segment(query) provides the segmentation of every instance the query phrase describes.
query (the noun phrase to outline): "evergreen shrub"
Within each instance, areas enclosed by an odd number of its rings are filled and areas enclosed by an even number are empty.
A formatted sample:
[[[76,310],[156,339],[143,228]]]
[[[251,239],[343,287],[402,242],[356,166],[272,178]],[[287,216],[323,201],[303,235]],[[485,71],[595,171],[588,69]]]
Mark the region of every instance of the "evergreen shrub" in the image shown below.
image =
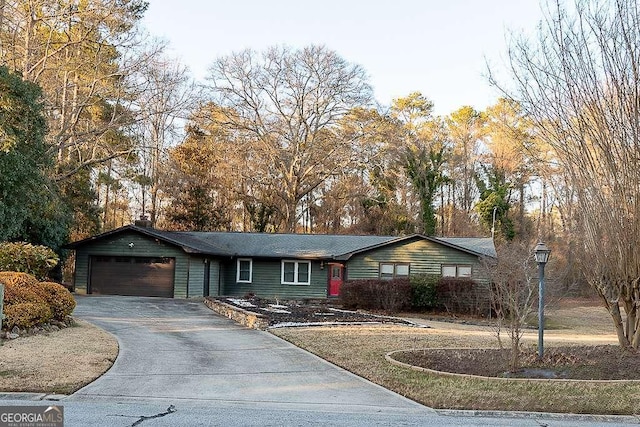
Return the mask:
[[[366,279],[350,280],[343,283],[340,293],[340,301],[344,307],[352,309],[358,309],[383,310],[389,312],[396,312],[411,305],[411,286],[407,278],[389,280],[375,279]]]
[[[0,271],[11,272],[21,272],[30,274],[34,276],[39,280],[45,280],[48,276],[49,272],[59,263],[59,257],[55,252],[46,246],[34,245],[24,242],[4,242],[0,244]]]
[[[4,311],[5,317],[2,327],[11,330],[15,326],[24,329],[39,325],[54,319],[61,321],[71,314],[76,304],[72,295],[64,286],[51,282],[40,282],[33,276],[20,272],[0,272],[0,283],[5,284],[4,295]]]

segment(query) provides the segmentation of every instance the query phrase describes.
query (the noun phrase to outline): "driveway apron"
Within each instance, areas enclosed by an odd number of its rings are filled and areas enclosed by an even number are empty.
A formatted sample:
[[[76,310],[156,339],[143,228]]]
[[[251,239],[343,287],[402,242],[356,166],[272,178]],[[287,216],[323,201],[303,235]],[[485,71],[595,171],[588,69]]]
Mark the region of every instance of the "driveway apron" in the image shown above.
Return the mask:
[[[268,333],[245,328],[228,319],[215,314],[198,301],[141,297],[97,296],[78,296],[75,315],[103,328],[116,336],[120,347],[119,356],[111,369],[104,375],[66,399],[69,400],[120,399],[156,399],[180,401],[205,401],[273,406],[319,408],[323,407],[340,408],[347,411],[430,411],[425,407],[341,369]]]

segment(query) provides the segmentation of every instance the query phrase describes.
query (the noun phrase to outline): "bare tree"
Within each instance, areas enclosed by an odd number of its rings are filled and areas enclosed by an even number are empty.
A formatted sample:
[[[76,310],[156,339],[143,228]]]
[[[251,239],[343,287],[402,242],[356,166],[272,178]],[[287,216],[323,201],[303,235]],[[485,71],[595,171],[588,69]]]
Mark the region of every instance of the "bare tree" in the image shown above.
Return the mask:
[[[125,135],[136,118],[137,109],[134,101],[142,88],[134,75],[165,46],[160,43],[146,43],[146,38],[136,25],[149,5],[144,0],[98,0],[89,2],[33,0],[6,0],[2,2],[3,18],[0,22],[0,64],[22,73],[24,79],[40,85],[44,93],[44,101],[49,130],[47,137],[57,161],[56,180],[65,180],[82,171],[126,155],[133,151],[132,140]]]
[[[626,348],[638,348],[640,344],[640,253],[640,171],[638,165],[640,154],[640,9],[636,0],[576,0],[566,7],[565,2],[558,0],[550,3],[536,40],[515,39],[509,49],[509,63],[513,78],[513,89],[505,89],[511,96],[519,101],[523,109],[535,122],[538,137],[552,147],[573,189],[577,207],[573,212],[580,224],[585,273],[590,284],[598,293],[612,318],[620,345]]]
[[[349,63],[335,53],[322,46],[310,46],[299,50],[278,47],[270,48],[261,55],[249,50],[237,53],[216,60],[210,69],[211,90],[215,102],[225,108],[224,125],[235,132],[238,149],[251,153],[251,159],[261,170],[261,178],[264,185],[276,191],[283,230],[293,232],[302,214],[300,204],[303,198],[354,160],[351,140],[341,137],[339,122],[352,108],[367,105],[371,99],[371,87],[367,84],[364,69]]]
[[[514,371],[520,367],[521,339],[523,335],[526,320],[532,314],[537,297],[536,267],[529,244],[521,242],[510,242],[502,245],[498,250],[497,260],[488,260],[483,263],[492,282],[491,303],[492,309],[496,316],[496,325],[495,330],[501,349],[503,346],[501,331],[506,328],[510,343],[510,350],[509,370]]]
[[[472,209],[473,201],[475,198],[473,183],[479,156],[479,144],[480,140],[484,134],[485,115],[469,106],[463,106],[449,115],[445,120],[449,132],[449,136],[453,145],[452,168],[450,175],[454,178],[456,182],[461,184],[460,194],[458,197],[459,206],[465,213],[469,214]]]
[[[138,147],[139,168],[137,180],[141,188],[140,195],[141,214],[148,217],[154,226],[161,212],[161,193],[159,183],[163,168],[167,161],[167,150],[184,138],[184,125],[190,112],[195,110],[199,101],[198,91],[187,69],[176,60],[159,56],[150,60],[140,72],[139,77],[144,87],[137,100],[140,117],[137,129],[141,142]]]

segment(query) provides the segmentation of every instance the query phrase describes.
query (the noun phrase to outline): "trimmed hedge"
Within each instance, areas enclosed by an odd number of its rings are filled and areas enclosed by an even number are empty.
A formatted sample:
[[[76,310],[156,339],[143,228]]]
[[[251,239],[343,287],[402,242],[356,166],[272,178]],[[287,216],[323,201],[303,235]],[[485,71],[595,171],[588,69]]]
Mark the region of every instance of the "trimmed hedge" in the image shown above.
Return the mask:
[[[481,287],[472,279],[468,278],[443,277],[438,282],[436,290],[437,300],[438,306],[452,313],[480,315],[488,313],[489,294],[489,290]]]
[[[36,286],[39,282],[34,276],[27,273],[11,271],[0,271],[0,281],[6,285],[16,284],[17,285],[22,285],[27,287],[31,287]]]
[[[0,282],[5,285],[4,298],[4,310],[5,318],[2,326],[7,329],[11,329],[16,326],[23,329],[45,323],[53,319],[62,321],[72,312],[76,304],[74,298],[66,288],[56,283],[50,282],[40,282],[29,274],[18,272],[0,272]]]
[[[51,310],[47,304],[43,302],[23,302],[16,304],[6,305],[4,309],[5,318],[4,323],[9,330],[16,326],[24,329],[48,322],[52,317]]]
[[[63,286],[57,283],[51,282],[42,282],[38,285],[45,291],[46,297],[46,301],[51,309],[53,316],[56,320],[62,321],[73,312],[76,305],[76,301],[68,290]]]
[[[394,312],[409,308],[417,310],[431,310],[438,309],[457,314],[485,315],[488,311],[488,290],[470,278],[444,278],[432,275],[418,275],[407,278],[390,280],[374,279],[347,280],[341,287],[340,296],[340,302],[345,308],[379,310]]]
[[[411,297],[411,286],[408,279],[394,279],[390,280],[374,279],[364,279],[360,280],[351,280],[347,281],[341,286],[340,297],[340,301],[344,307],[352,309],[362,309],[383,310],[389,312],[395,312],[407,307],[410,305]]]

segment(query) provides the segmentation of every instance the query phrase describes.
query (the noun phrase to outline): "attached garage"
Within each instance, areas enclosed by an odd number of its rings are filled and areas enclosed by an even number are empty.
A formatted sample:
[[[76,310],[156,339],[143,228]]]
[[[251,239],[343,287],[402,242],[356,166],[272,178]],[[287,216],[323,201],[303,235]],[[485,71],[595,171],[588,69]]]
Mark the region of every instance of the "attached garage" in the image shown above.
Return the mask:
[[[175,258],[165,257],[99,256],[90,256],[90,277],[88,285],[88,292],[94,294],[138,296],[174,297]]]
[[[192,250],[167,237],[160,232],[152,229],[132,226],[125,227],[114,230],[67,245],[67,248],[75,250],[75,266],[73,282],[77,293],[110,295],[145,296],[176,298],[200,297],[211,293],[204,293],[206,281],[204,277],[197,277],[203,275],[205,270],[196,268],[205,265],[204,259],[209,264],[210,258],[205,255],[187,253],[185,249]],[[217,263],[211,262],[210,292],[214,294],[218,291],[217,275]]]

